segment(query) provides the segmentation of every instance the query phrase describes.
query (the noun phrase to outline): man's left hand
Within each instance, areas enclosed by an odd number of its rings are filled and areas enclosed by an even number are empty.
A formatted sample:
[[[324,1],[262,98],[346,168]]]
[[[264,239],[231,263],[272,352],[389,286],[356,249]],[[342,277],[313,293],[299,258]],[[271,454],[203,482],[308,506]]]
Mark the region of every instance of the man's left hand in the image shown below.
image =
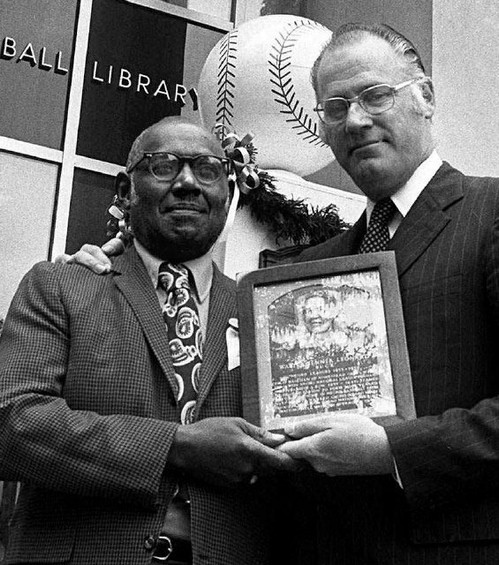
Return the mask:
[[[54,263],[75,263],[80,264],[88,268],[97,274],[102,274],[109,273],[112,268],[112,261],[108,258],[122,254],[125,248],[122,239],[115,237],[108,241],[101,247],[90,244],[84,244],[74,255],[64,254],[59,255],[54,259]]]
[[[307,461],[317,471],[331,476],[346,475],[388,474],[392,472],[394,464],[388,439],[383,427],[377,424],[367,417],[355,414],[333,414],[296,423],[286,427],[285,432],[292,439],[277,448],[294,458]]]

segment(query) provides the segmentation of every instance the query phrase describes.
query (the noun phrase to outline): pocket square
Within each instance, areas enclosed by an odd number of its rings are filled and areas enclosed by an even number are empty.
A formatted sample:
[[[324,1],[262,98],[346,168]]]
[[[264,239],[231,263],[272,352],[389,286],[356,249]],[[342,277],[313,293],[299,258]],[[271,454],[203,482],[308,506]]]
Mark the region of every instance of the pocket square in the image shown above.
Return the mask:
[[[238,331],[238,320],[235,318],[229,318],[229,326],[226,331],[226,338],[228,358],[228,369],[229,371],[240,366],[239,334]]]

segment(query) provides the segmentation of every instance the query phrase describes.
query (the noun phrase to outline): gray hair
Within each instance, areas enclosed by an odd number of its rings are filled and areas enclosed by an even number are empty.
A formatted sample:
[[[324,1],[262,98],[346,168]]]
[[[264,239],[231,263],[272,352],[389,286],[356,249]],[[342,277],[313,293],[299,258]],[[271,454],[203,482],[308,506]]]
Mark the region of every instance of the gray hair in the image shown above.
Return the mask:
[[[408,68],[414,70],[418,74],[425,75],[425,69],[421,58],[414,44],[403,35],[386,24],[347,23],[339,27],[333,35],[331,39],[324,47],[314,63],[311,72],[311,80],[315,93],[318,94],[318,82],[317,77],[320,64],[325,55],[339,47],[354,43],[368,35],[379,38],[387,42],[397,54],[407,62]]]
[[[133,143],[129,152],[126,164],[126,171],[129,172],[132,167],[136,165],[138,160],[142,157],[142,150],[144,138],[145,138],[155,129],[164,124],[184,124],[193,125],[204,131],[206,136],[216,139],[216,137],[204,127],[195,121],[179,116],[167,116],[152,124],[140,133]]]

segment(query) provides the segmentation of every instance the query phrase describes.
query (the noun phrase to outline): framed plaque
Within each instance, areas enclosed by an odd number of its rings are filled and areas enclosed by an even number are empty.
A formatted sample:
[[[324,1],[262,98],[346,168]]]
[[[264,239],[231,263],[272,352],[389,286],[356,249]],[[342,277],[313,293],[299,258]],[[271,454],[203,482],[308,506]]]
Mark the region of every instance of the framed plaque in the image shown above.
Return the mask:
[[[268,430],[280,430],[288,423],[334,412],[361,413],[384,425],[416,417],[394,251],[378,252],[272,267],[248,273],[238,277],[238,303],[244,416],[249,421]]]

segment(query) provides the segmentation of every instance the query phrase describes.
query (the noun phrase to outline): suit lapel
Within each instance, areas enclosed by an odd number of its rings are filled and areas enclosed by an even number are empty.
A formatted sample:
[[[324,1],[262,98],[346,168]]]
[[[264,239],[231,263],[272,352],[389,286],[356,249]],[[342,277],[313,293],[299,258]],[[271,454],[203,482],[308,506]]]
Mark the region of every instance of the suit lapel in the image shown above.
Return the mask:
[[[444,210],[463,196],[462,183],[462,174],[445,163],[439,170],[418,198],[401,224],[386,249],[396,251],[396,258],[399,277],[403,275],[409,268],[424,252],[451,220]]]
[[[227,364],[227,351],[226,336],[229,318],[237,316],[235,304],[235,287],[231,286],[215,265],[214,266],[213,282],[210,294],[210,300],[207,331],[200,377],[200,389],[198,395],[198,407],[202,405],[213,383],[223,366]]]
[[[134,312],[149,344],[173,390],[177,395],[178,387],[174,374],[174,370],[169,351],[167,335],[156,293],[145,267],[133,246],[122,256],[115,261],[114,269],[117,273],[114,279],[116,285],[127,301]]]
[[[351,228],[343,234],[336,238],[341,247],[338,250],[340,255],[349,255],[356,254],[363,238],[366,232],[367,225],[366,212],[364,211],[360,217]]]

